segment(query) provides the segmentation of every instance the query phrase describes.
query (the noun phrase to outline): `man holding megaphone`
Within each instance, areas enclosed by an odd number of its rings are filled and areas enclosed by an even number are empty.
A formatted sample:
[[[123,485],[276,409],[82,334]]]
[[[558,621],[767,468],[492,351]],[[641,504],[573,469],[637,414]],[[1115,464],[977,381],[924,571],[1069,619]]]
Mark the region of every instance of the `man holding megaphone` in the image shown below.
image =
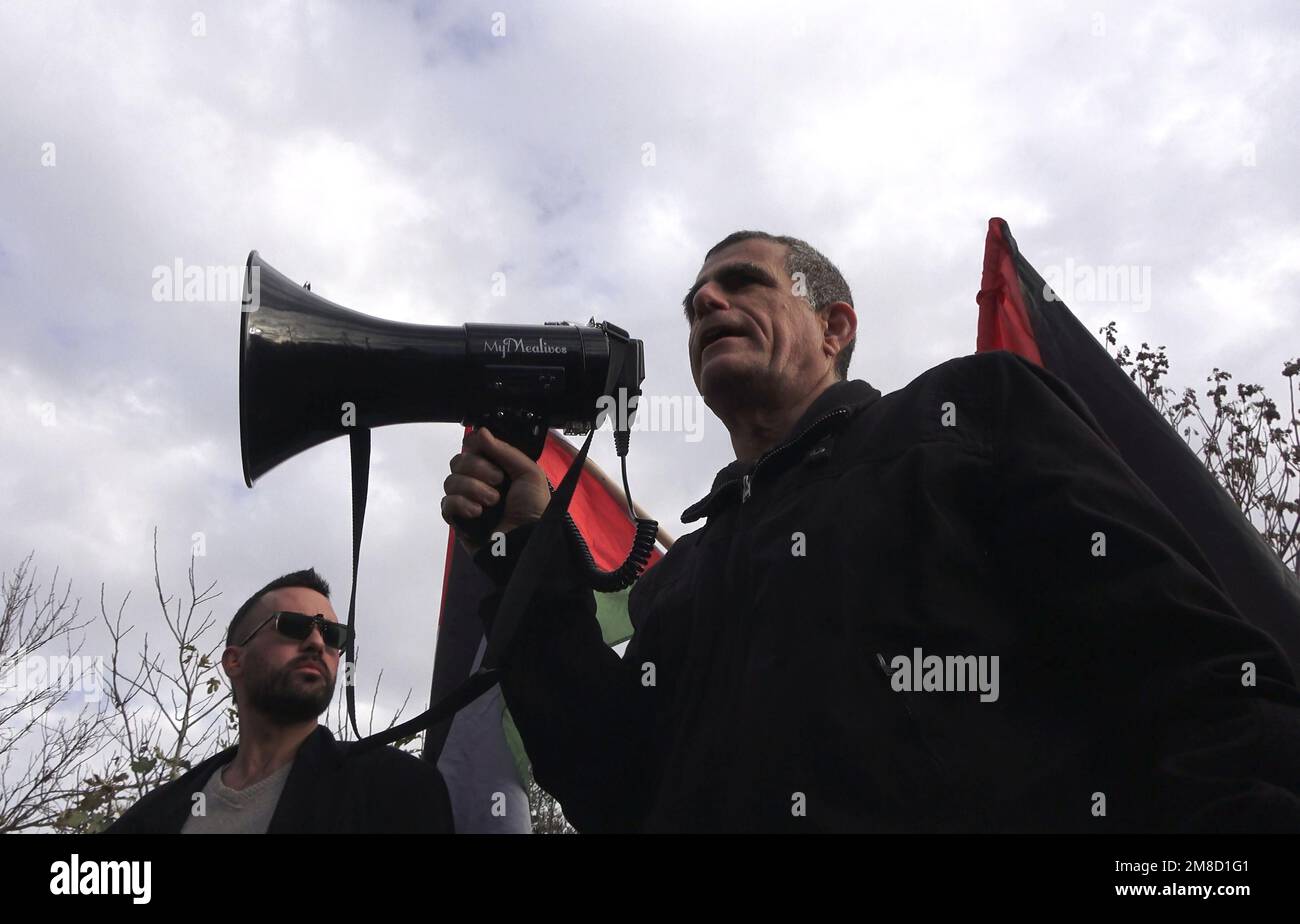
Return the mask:
[[[850,289],[832,263],[802,240],[738,231],[711,249],[685,301],[692,379],[730,434],[736,457],[682,521],[707,520],[634,585],[628,603],[635,633],[622,659],[602,642],[593,597],[568,549],[556,549],[516,631],[500,682],[540,785],[559,799],[569,820],[583,831],[1041,831],[1300,830],[1300,694],[1277,646],[1241,619],[1219,588],[1194,566],[1201,558],[1180,525],[1121,461],[1075,394],[1052,374],[999,350],[945,362],[889,396],[846,374],[858,327]],[[546,477],[529,456],[480,428],[451,461],[441,511],[498,586],[505,586],[550,497]],[[465,539],[508,483],[498,542]],[[1089,538],[1104,525],[1109,554],[1089,554]],[[1253,687],[1238,682],[1243,663],[1259,671]],[[501,594],[481,611],[490,624]]]

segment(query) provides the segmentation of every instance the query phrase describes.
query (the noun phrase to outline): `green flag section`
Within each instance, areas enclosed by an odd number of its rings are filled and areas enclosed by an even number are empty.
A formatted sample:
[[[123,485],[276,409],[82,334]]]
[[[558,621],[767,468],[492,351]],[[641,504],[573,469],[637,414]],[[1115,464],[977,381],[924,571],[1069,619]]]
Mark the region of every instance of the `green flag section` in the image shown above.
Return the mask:
[[[633,631],[628,608],[630,588],[616,593],[596,593],[597,612],[596,617],[601,627],[603,639],[607,645],[614,646],[630,639]]]
[[[423,758],[436,762],[447,783],[458,833],[524,833],[532,830],[525,787],[530,771],[524,746],[497,688],[447,722],[429,729]],[[479,604],[494,588],[451,534],[448,541],[431,698],[433,703],[460,684],[477,668],[486,644],[478,615]],[[611,571],[621,565],[631,548],[636,529],[622,491],[588,459],[569,506],[569,513],[585,538],[598,568]],[[633,632],[628,610],[630,588],[616,593],[596,593],[597,617],[605,642],[613,647],[628,640]],[[559,484],[577,454],[577,448],[552,431],[539,462],[552,484]],[[656,547],[646,567],[653,567],[663,554]]]

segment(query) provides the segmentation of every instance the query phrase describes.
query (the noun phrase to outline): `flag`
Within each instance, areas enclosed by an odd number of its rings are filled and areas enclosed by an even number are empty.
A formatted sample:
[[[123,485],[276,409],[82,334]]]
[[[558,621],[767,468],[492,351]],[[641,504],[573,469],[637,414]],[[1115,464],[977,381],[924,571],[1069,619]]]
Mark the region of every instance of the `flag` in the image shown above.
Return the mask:
[[[497,686],[445,722],[428,730],[423,757],[436,763],[447,784],[457,833],[527,833],[532,830],[526,787],[529,770],[523,746]],[[495,589],[491,581],[479,570],[451,532],[448,540],[431,697],[433,703],[454,689],[477,668],[487,646],[478,612],[481,601]],[[635,531],[623,492],[588,458],[568,510],[582,532],[595,562],[603,571],[620,567],[630,550]],[[627,604],[630,588],[617,593],[596,593],[597,617],[605,643],[615,647],[633,635]],[[554,432],[549,433],[539,464],[553,485],[560,484],[578,450]],[[663,557],[658,548],[652,552],[647,569]],[[661,541],[671,545],[671,539],[660,531]]]
[[[1300,675],[1300,579],[1291,573],[1223,487],[1143,393],[1022,256],[1004,219],[990,219],[978,305],[977,351],[1008,350],[1030,360],[1063,380],[1086,404],[1121,457],[1179,521],[1203,553],[1221,587],[1244,619],[1270,635],[1286,653],[1295,671]]]

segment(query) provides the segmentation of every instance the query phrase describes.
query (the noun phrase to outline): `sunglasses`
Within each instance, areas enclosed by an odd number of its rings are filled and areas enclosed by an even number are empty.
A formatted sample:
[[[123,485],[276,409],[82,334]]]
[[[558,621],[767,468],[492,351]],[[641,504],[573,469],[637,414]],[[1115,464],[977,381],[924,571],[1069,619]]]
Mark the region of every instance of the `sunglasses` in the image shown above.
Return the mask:
[[[324,645],[335,650],[341,650],[347,642],[350,626],[328,620],[321,614],[310,616],[302,613],[278,611],[273,613],[239,645],[247,645],[250,640],[268,624],[273,623],[277,631],[284,637],[298,641],[308,639],[313,627],[319,628]]]

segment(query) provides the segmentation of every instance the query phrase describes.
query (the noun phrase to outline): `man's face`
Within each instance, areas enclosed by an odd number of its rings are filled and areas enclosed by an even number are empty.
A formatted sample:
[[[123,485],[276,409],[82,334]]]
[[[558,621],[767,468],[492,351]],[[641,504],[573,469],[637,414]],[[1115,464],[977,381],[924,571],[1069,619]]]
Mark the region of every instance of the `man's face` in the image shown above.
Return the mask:
[[[333,696],[340,653],[324,645],[319,628],[314,626],[306,639],[296,640],[283,635],[271,624],[264,625],[244,646],[229,649],[223,662],[229,675],[240,682],[238,694],[240,704],[247,703],[272,720],[284,724],[292,724],[314,718],[324,712]],[[245,638],[260,626],[276,611],[298,612],[308,615],[321,614],[329,621],[338,622],[328,598],[309,588],[281,588],[265,594],[244,618],[237,639]]]
[[[711,407],[737,400],[763,400],[766,395],[805,392],[826,375],[828,361],[823,344],[825,320],[812,311],[807,300],[793,294],[794,284],[784,267],[787,249],[785,244],[750,238],[720,250],[706,260],[685,303],[690,326],[689,349],[693,379],[702,396]]]

